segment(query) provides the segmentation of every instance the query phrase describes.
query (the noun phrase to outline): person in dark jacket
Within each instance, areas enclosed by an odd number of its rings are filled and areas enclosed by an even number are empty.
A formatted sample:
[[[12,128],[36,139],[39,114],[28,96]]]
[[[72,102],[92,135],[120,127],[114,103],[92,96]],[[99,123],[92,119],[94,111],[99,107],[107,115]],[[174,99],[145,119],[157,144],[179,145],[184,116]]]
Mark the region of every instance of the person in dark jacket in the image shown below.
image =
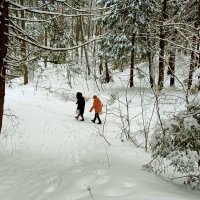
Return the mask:
[[[76,95],[77,101],[76,105],[77,104],[78,115],[74,118],[78,119],[80,115],[82,117],[81,121],[84,121],[84,117],[83,117],[85,106],[85,100],[83,96],[82,97],[82,93],[78,92],[77,93]]]

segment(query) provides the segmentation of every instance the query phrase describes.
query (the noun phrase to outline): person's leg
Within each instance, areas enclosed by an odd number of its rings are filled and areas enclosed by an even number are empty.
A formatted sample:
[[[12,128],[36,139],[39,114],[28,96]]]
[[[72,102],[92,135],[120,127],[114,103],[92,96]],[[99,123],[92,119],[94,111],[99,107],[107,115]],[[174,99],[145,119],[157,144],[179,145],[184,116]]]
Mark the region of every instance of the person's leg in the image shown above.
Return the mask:
[[[97,114],[96,112],[93,120],[90,120],[95,123],[97,117],[96,114]]]
[[[81,113],[81,117],[82,117],[81,121],[84,121],[83,113]]]
[[[99,113],[96,113],[96,116],[99,122],[98,124],[101,124],[101,120],[99,116]]]
[[[79,113],[75,118],[78,119],[80,115]]]

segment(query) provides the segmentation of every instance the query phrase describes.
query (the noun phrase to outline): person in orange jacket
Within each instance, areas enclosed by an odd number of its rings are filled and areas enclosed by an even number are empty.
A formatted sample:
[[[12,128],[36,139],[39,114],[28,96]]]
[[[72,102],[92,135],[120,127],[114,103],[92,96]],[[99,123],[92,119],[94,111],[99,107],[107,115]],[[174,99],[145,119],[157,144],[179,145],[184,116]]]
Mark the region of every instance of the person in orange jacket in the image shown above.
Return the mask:
[[[95,114],[94,118],[95,119],[91,120],[94,124],[96,120],[97,118],[99,122],[97,123],[100,124],[102,123],[100,117],[99,118],[99,113],[102,112],[102,104],[99,98],[95,95],[93,97],[93,105],[90,110],[91,113],[94,108]]]

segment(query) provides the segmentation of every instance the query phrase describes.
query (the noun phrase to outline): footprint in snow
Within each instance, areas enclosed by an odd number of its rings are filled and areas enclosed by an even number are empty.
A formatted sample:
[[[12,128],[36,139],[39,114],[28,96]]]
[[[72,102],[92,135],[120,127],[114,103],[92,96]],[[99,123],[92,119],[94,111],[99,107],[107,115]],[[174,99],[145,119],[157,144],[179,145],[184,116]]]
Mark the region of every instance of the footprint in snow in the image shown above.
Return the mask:
[[[59,185],[60,185],[61,181],[61,179],[60,178],[55,176],[56,177],[52,177],[47,180],[47,185],[49,185],[45,188],[44,193],[50,193],[54,192]]]

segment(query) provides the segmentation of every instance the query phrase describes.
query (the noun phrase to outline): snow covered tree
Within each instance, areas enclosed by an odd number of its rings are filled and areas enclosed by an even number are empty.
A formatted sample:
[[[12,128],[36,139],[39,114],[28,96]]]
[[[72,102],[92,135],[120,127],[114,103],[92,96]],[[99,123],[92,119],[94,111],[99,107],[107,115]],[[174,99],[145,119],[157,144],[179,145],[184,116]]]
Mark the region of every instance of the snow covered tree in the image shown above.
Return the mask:
[[[174,169],[176,171],[188,176],[189,180],[193,180],[195,182],[200,183],[200,174],[199,170],[200,166],[200,93],[198,89],[195,91],[197,92],[191,99],[187,105],[185,110],[177,113],[173,118],[165,120],[163,123],[156,128],[151,140],[152,157],[155,158],[159,157],[164,159],[169,160],[170,164]],[[192,87],[199,88],[200,82],[199,80],[200,72],[199,68],[196,72],[196,79]]]
[[[70,41],[71,37],[70,26],[73,18],[78,18],[82,17],[85,18],[93,16],[92,11],[77,9],[63,1],[51,0],[30,1],[18,0],[20,1],[10,0],[6,1],[2,0],[0,4],[0,34],[1,38],[0,45],[0,74],[1,72],[0,81],[0,131],[2,126],[3,110],[5,91],[5,79],[8,71],[10,77],[13,76],[13,72],[17,71],[18,75],[25,75],[24,83],[28,82],[27,73],[28,75],[28,62],[41,58],[44,52],[47,54],[54,54],[51,52],[56,52],[66,59],[66,51],[77,49],[93,41],[83,40],[77,45]],[[53,38],[47,36],[51,35],[46,28],[51,24],[58,25],[57,29],[54,29],[56,36],[56,43],[51,43]],[[78,1],[84,4],[88,1]],[[81,43],[84,41],[85,44]]]
[[[160,29],[160,39],[159,46],[160,50],[159,55],[159,73],[158,86],[159,90],[162,90],[163,89],[164,75],[164,63],[165,47],[165,40],[166,34],[164,30],[163,24],[164,24],[167,17],[167,0],[163,0],[162,2],[161,11],[162,9],[161,13],[160,22],[161,22]]]
[[[105,34],[100,43],[100,55],[103,59],[112,60],[118,60],[118,62],[123,62],[123,60],[127,61],[128,59],[130,62],[130,87],[134,86],[134,78],[135,58],[136,52],[138,53],[140,48],[142,44],[138,45],[139,42],[138,37],[142,37],[146,38],[146,32],[150,32],[149,29],[153,14],[157,9],[158,5],[157,1],[151,0],[146,1],[116,0],[100,0],[96,3],[106,10],[103,16],[99,21],[101,25],[105,30]]]
[[[168,75],[170,75],[170,85],[173,86],[175,77],[175,53],[185,52],[185,55],[190,55],[190,62],[188,67],[189,71],[189,74],[187,79],[188,89],[190,89],[192,84],[192,79],[195,69],[199,62],[198,56],[199,52],[199,35],[200,9],[199,0],[193,0],[189,1],[181,0],[177,0],[173,1],[168,1],[167,8],[167,15],[168,13],[167,19],[164,24],[165,32],[166,32],[166,36],[165,40],[167,53],[169,54],[168,65]]]
[[[198,0],[194,1],[191,1],[188,5],[189,8],[187,9],[190,11],[192,10],[191,14],[189,15],[190,19],[190,22],[193,26],[194,28],[193,37],[192,35],[191,56],[190,65],[189,69],[188,84],[188,89],[190,89],[192,85],[193,74],[197,65],[198,66],[200,65],[200,61],[199,54],[200,56],[199,49],[200,43],[199,39],[200,33],[200,1]],[[193,17],[193,20],[191,20],[192,19]]]

